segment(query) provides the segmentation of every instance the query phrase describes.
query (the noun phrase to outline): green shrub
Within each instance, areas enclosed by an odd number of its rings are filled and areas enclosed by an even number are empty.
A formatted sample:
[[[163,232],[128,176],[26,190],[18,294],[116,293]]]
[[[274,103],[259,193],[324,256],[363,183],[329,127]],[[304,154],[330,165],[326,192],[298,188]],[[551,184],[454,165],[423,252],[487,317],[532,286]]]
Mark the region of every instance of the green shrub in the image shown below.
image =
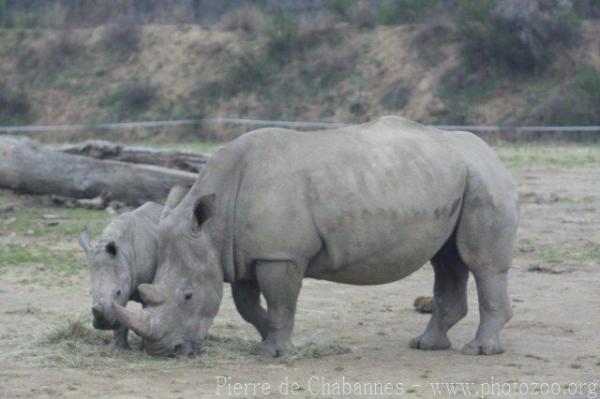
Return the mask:
[[[126,16],[122,16],[117,18],[112,22],[105,26],[102,33],[101,44],[108,50],[116,53],[119,55],[128,55],[137,51],[139,46],[140,38],[140,29],[137,23],[133,17]]]
[[[526,118],[526,122],[531,123],[551,125],[573,125],[600,124],[600,74],[593,66],[587,66],[578,73],[571,79],[549,94],[545,95],[542,100],[541,104],[534,109],[530,117]]]
[[[223,15],[220,21],[221,28],[227,31],[240,31],[249,34],[258,34],[263,32],[266,28],[267,22],[267,18],[263,11],[258,7],[254,5],[250,5],[246,4],[239,8],[234,9]]]
[[[328,11],[338,18],[360,28],[371,28],[375,26],[377,22],[376,16],[369,4],[367,2],[354,0],[330,0],[326,7]]]
[[[6,0],[0,0],[0,28],[1,28],[5,27],[6,23]]]
[[[226,70],[225,75],[221,89],[223,94],[228,95],[234,95],[240,92],[258,90],[261,86],[266,85],[270,74],[270,65],[267,59],[259,53],[249,50],[245,50],[239,57],[229,64],[230,65]]]
[[[385,1],[381,1],[377,13],[377,18],[380,23],[387,25],[392,25],[406,23],[413,23],[418,21],[431,14],[439,3],[439,0],[387,0]]]
[[[381,99],[380,103],[385,110],[390,111],[397,111],[401,110],[408,104],[410,97],[411,91],[406,85],[401,82],[397,82],[390,87],[385,93]]]
[[[120,120],[133,117],[149,109],[158,96],[158,87],[147,80],[135,80],[137,81],[128,82],[105,94],[99,102],[100,107],[110,107],[117,118]]]
[[[587,66],[578,74],[577,79],[577,87],[586,95],[589,100],[591,105],[600,112],[600,74],[595,68],[591,66]]]
[[[541,0],[532,0],[525,2],[514,0],[461,0],[459,9],[458,34],[462,44],[462,53],[468,66],[477,69],[492,67],[527,72],[543,70],[552,60],[558,49],[562,48],[576,39],[580,22],[567,2],[545,2]]]
[[[23,123],[29,121],[31,116],[31,107],[26,93],[20,90],[14,90],[9,88],[4,82],[0,82],[0,124],[14,124]]]
[[[287,60],[291,57],[291,53],[298,50],[299,40],[299,23],[296,17],[291,14],[281,11],[280,11],[275,14],[267,31],[267,51],[270,56],[278,60],[283,62]]]
[[[326,15],[317,15],[310,18],[306,17],[301,20],[297,18],[292,14],[283,12],[277,12],[274,16],[271,24],[267,31],[266,56],[276,62],[283,64],[289,63],[293,59],[301,56],[308,50],[322,44],[332,42],[339,38],[339,33],[335,27],[335,21]]]

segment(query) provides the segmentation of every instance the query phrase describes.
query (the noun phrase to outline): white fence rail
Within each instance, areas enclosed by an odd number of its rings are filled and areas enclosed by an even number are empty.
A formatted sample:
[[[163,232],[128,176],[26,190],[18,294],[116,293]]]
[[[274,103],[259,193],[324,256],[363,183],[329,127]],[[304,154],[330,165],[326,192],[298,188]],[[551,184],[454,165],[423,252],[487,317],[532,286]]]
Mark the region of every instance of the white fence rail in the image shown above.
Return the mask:
[[[204,119],[188,119],[164,121],[131,122],[113,123],[66,125],[41,125],[19,126],[0,126],[0,133],[11,134],[57,132],[74,131],[106,131],[142,128],[163,128],[209,124],[223,124],[262,127],[283,127],[311,129],[332,128],[348,126],[351,124],[341,123],[298,121],[280,121],[256,119],[228,118],[206,118]],[[431,125],[442,130],[464,130],[474,132],[509,131],[518,132],[600,132],[600,126],[519,126],[499,125],[495,126],[475,125]]]

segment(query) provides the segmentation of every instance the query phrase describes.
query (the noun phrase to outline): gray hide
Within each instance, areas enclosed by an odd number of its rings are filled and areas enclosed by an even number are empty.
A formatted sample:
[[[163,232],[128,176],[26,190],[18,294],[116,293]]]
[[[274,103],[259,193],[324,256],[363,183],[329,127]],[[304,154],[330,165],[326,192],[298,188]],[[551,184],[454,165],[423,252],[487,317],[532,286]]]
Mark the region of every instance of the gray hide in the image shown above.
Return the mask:
[[[403,278],[431,260],[435,271],[433,315],[424,333],[409,343],[415,349],[445,349],[451,346],[445,333],[467,313],[466,289],[469,272],[474,275],[479,296],[480,324],[474,339],[462,349],[465,354],[495,354],[503,351],[498,332],[512,315],[507,290],[507,279],[518,220],[518,198],[513,181],[492,150],[482,140],[467,132],[444,133],[397,117],[386,117],[367,124],[317,132],[300,132],[282,129],[261,129],[244,135],[218,151],[201,172],[196,182],[179,206],[160,223],[160,266],[153,284],[144,290],[159,300],[154,305],[138,312],[115,306],[119,320],[142,335],[147,352],[157,355],[190,355],[197,351],[220,305],[223,281],[231,283],[234,300],[242,317],[254,325],[263,338],[255,352],[278,357],[290,350],[297,298],[304,277],[361,285],[389,283]],[[267,310],[260,305],[260,293],[266,298]]]
[[[164,207],[151,201],[131,212],[125,212],[110,222],[94,246],[86,231],[80,235],[80,244],[84,250],[90,267],[93,323],[95,328],[115,330],[112,345],[116,347],[128,348],[128,329],[120,324],[116,318],[112,305],[113,301],[124,307],[129,300],[140,301],[138,287],[143,284],[152,282],[156,273],[158,244],[158,226],[161,213],[176,206],[181,200],[189,188],[184,186],[174,186],[170,192]],[[145,298],[151,302],[153,298]]]

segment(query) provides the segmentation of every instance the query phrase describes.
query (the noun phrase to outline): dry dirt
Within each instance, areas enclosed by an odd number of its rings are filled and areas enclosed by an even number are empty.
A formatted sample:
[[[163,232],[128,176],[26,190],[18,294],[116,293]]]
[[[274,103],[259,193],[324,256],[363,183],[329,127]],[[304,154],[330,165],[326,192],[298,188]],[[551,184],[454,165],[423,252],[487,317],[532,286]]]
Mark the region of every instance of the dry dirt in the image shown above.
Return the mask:
[[[262,359],[249,354],[249,348],[259,338],[251,326],[243,322],[234,309],[228,289],[222,307],[213,327],[206,354],[193,360],[151,359],[138,350],[139,340],[133,338],[134,351],[111,352],[103,342],[107,336],[89,331],[89,286],[81,255],[74,235],[65,242],[51,243],[43,236],[12,235],[6,221],[10,213],[0,216],[0,245],[20,243],[52,245],[76,252],[80,271],[55,283],[50,280],[27,280],[13,267],[0,264],[0,396],[9,398],[28,397],[197,398],[227,396],[227,389],[218,390],[219,376],[230,378],[230,382],[264,384],[244,387],[235,397],[251,397],[270,384],[272,397],[282,397],[287,386],[289,397],[337,397],[335,383],[349,382],[366,390],[369,383],[405,384],[400,390],[395,384],[393,393],[404,392],[404,397],[434,397],[430,383],[472,382],[471,397],[519,397],[518,391],[528,389],[529,396],[546,397],[544,383],[554,384],[551,388],[560,390],[558,397],[596,397],[600,387],[568,384],[600,383],[600,228],[600,174],[598,164],[578,165],[520,164],[510,167],[518,183],[522,201],[522,220],[509,284],[515,316],[502,332],[507,353],[489,357],[470,357],[460,354],[460,347],[474,336],[478,320],[477,299],[474,283],[470,282],[469,315],[449,333],[453,347],[448,351],[424,352],[408,349],[409,340],[423,331],[429,317],[412,310],[413,298],[431,293],[433,277],[429,264],[403,281],[376,287],[360,287],[306,280],[302,291],[296,323],[295,341],[300,353],[288,359]],[[512,383],[506,395],[486,395],[486,383]],[[69,331],[61,338],[58,333],[74,320],[84,320],[83,331]],[[27,204],[27,199],[4,192],[0,193],[0,201]],[[32,267],[31,273],[44,273]]]

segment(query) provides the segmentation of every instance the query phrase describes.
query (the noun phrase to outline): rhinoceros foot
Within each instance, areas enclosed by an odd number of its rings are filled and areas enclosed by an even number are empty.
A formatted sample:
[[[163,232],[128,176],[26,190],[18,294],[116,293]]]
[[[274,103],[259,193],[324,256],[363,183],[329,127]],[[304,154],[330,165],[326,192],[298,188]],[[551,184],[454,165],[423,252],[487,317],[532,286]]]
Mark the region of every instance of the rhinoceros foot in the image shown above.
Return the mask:
[[[275,343],[266,341],[258,343],[252,350],[252,354],[257,355],[275,357],[283,357],[292,354],[295,350],[292,344],[282,345],[276,345]]]
[[[126,341],[112,339],[110,343],[110,348],[112,349],[127,350],[131,350],[131,348],[128,342]]]
[[[475,338],[470,342],[463,347],[462,353],[468,355],[493,355],[500,354],[504,352],[503,346],[498,338],[494,339],[481,339]]]
[[[121,326],[119,329],[115,330],[113,337],[110,343],[110,349],[121,349],[130,350],[131,348],[128,342],[128,330]]]
[[[444,350],[450,348],[451,344],[448,338],[444,335],[431,334],[427,333],[427,332],[417,337],[412,339],[409,344],[410,348],[424,350]]]

